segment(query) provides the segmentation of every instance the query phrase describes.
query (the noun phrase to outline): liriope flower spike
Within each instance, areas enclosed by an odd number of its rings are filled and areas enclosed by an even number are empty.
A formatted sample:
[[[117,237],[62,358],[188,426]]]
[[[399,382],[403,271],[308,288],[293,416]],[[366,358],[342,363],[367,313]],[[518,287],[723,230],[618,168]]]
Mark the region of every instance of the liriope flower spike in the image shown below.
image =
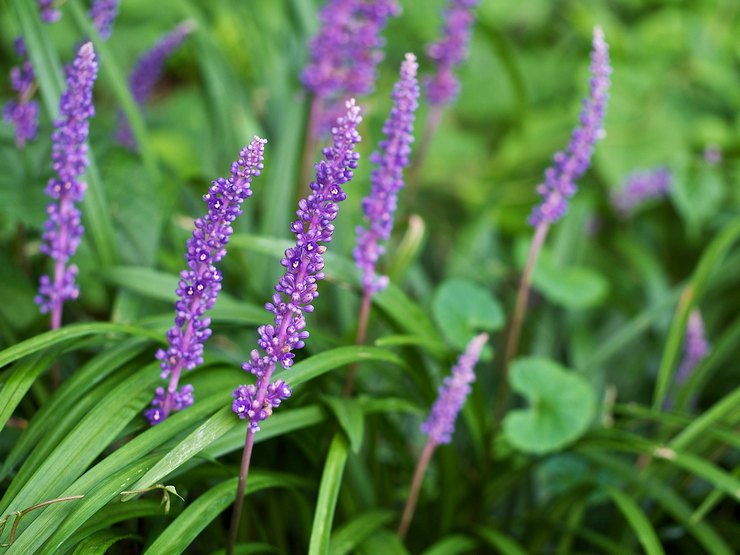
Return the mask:
[[[323,279],[323,255],[334,231],[333,221],[337,215],[340,202],[346,198],[342,186],[351,180],[360,156],[353,148],[362,140],[356,128],[362,120],[359,108],[351,98],[346,104],[346,114],[338,118],[331,131],[333,144],[323,150],[324,160],[315,165],[317,178],[310,184],[311,194],[298,202],[297,219],[292,222],[290,228],[296,239],[295,246],[287,249],[281,263],[287,270],[275,287],[276,292],[265,308],[274,315],[274,324],[262,325],[258,330],[258,345],[262,351],[253,350],[248,361],[243,364],[243,369],[255,375],[257,383],[237,387],[233,393],[232,410],[243,420],[248,420],[237,489],[225,553],[232,555],[237,535],[255,435],[260,428],[260,423],[272,414],[273,409],[292,394],[290,387],[282,380],[270,381],[279,363],[285,369],[292,367],[294,355],[292,351],[303,347],[308,334],[304,314],[312,312],[314,299],[318,296],[317,282]]]
[[[635,172],[628,177],[622,189],[612,195],[611,200],[613,206],[620,216],[627,217],[636,210],[639,205],[651,199],[665,197],[671,188],[672,174],[667,168],[660,167],[650,170]]]
[[[465,351],[459,358],[456,365],[452,369],[451,376],[447,377],[439,389],[439,394],[426,421],[421,425],[421,431],[427,434],[428,438],[417,463],[409,492],[397,533],[402,540],[405,536],[412,520],[421,485],[432,455],[438,445],[449,443],[453,434],[456,420],[471,390],[471,385],[475,379],[474,368],[478,361],[482,350],[488,339],[488,335],[484,333],[473,338],[468,344]]]
[[[242,368],[256,376],[256,385],[240,386],[234,391],[232,409],[241,419],[247,419],[250,433],[258,432],[260,423],[272,413],[272,409],[291,394],[290,388],[280,380],[272,384],[270,380],[278,364],[287,369],[293,364],[294,350],[302,348],[308,335],[304,314],[314,311],[313,300],[318,296],[317,282],[323,279],[323,255],[334,231],[333,221],[338,213],[338,203],[347,198],[341,186],[351,180],[360,156],[353,148],[361,139],[356,127],[362,120],[359,107],[351,100],[346,103],[346,115],[338,119],[332,131],[333,145],[322,150],[325,159],[316,165],[316,180],[310,183],[311,194],[299,202],[296,219],[290,227],[297,240],[295,246],[287,249],[281,263],[287,271],[275,287],[276,292],[265,308],[274,315],[274,325],[260,326],[258,344],[263,353],[253,350]]]
[[[252,195],[250,186],[254,177],[260,175],[263,165],[265,139],[254,137],[250,144],[241,151],[238,159],[232,165],[229,179],[220,178],[213,182],[203,199],[208,208],[207,215],[195,221],[192,237],[188,239],[186,253],[187,269],[181,272],[177,291],[176,315],[174,325],[167,334],[169,345],[167,350],[160,349],[156,355],[161,362],[161,378],[169,379],[167,388],[157,388],[151,407],[144,412],[151,425],[158,424],[172,412],[182,410],[193,403],[193,389],[191,385],[185,385],[178,389],[180,376],[183,370],[191,370],[203,362],[203,345],[211,334],[210,319],[204,314],[214,306],[221,287],[221,274],[215,265],[226,255],[226,246],[233,231],[232,223],[242,212],[241,203]]]
[[[35,90],[35,75],[22,37],[18,37],[14,44],[15,52],[22,60],[20,65],[12,68],[10,74],[11,86],[18,96],[17,100],[8,101],[3,110],[3,119],[15,127],[15,140],[17,148],[22,148],[26,142],[33,140],[36,136],[38,129],[39,107],[38,102],[31,98]]]
[[[443,14],[444,20],[443,36],[440,40],[427,46],[427,54],[436,64],[436,71],[433,75],[424,77],[424,87],[427,98],[431,104],[436,105],[450,104],[459,94],[460,86],[459,81],[455,74],[456,67],[466,59],[473,25],[475,18],[474,8],[478,5],[479,0],[450,0]]]
[[[79,291],[74,279],[78,271],[75,265],[67,266],[69,259],[75,254],[83,233],[79,211],[74,204],[82,201],[87,184],[80,179],[88,166],[87,143],[89,128],[89,118],[95,114],[92,93],[98,67],[92,43],[88,42],[81,46],[74,62],[66,68],[66,89],[60,98],[60,117],[54,122],[55,130],[52,135],[52,167],[58,175],[49,181],[45,191],[53,200],[46,209],[49,217],[45,225],[40,250],[54,259],[54,270],[51,276],[41,276],[39,294],[36,298],[42,312],[51,312],[51,329],[61,327],[63,305],[66,300],[78,298]]]
[[[113,24],[118,14],[119,8],[119,0],[94,0],[89,13],[91,19],[102,39],[107,40],[112,33]]]
[[[36,0],[40,11],[41,18],[44,22],[49,23],[53,23],[57,21],[61,18],[61,12],[54,6],[55,0]]]
[[[570,142],[565,150],[555,154],[552,166],[546,170],[544,183],[538,186],[537,191],[542,198],[542,202],[534,208],[529,220],[530,224],[535,227],[542,223],[551,224],[562,218],[567,209],[568,201],[576,192],[576,180],[588,169],[596,142],[604,136],[603,123],[607,104],[611,70],[607,43],[600,27],[595,27],[593,34],[593,47],[591,59],[591,68],[590,93],[583,103],[583,107],[580,117],[580,124],[572,133]]]
[[[678,385],[685,383],[699,363],[709,354],[710,349],[710,345],[706,338],[703,319],[699,310],[694,309],[690,314],[687,326],[684,343],[684,352],[682,361],[676,373],[675,381]]]
[[[384,288],[387,284],[387,277],[376,275],[377,260],[385,251],[378,241],[387,241],[392,233],[394,213],[397,207],[398,194],[404,185],[403,171],[409,165],[409,157],[413,140],[413,127],[419,94],[419,88],[416,76],[418,66],[414,54],[406,54],[405,61],[401,64],[400,77],[393,90],[393,105],[390,117],[386,120],[383,130],[385,137],[379,144],[378,150],[372,154],[370,160],[375,166],[371,178],[371,192],[362,200],[362,207],[368,227],[357,227],[357,246],[353,252],[355,260],[363,275],[362,281],[365,292],[370,295]]]
[[[154,47],[141,56],[137,61],[134,68],[129,77],[129,86],[136,103],[141,106],[147,101],[162,73],[165,62],[169,55],[182,44],[185,39],[194,29],[194,25],[190,20],[182,23],[156,43]],[[136,146],[132,130],[129,123],[121,113],[119,113],[119,128],[116,135],[117,140],[123,145],[133,150]]]

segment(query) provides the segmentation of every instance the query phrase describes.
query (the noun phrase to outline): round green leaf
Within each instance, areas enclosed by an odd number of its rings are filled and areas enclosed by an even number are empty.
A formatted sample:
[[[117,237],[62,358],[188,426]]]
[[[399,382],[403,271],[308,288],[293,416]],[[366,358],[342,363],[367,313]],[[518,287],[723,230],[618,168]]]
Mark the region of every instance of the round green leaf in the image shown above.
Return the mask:
[[[590,385],[580,376],[569,371],[551,360],[537,357],[527,357],[516,360],[512,365],[509,378],[511,388],[528,399],[530,407],[526,409],[510,411],[504,421],[504,431],[511,444],[521,451],[538,454],[550,452],[561,448],[573,441],[586,431],[595,411],[595,395]]]
[[[494,331],[501,328],[504,323],[504,316],[500,305],[488,290],[467,279],[453,278],[443,282],[436,292],[432,304],[432,310],[434,319],[447,341],[458,350],[464,350],[471,338],[481,330]]]

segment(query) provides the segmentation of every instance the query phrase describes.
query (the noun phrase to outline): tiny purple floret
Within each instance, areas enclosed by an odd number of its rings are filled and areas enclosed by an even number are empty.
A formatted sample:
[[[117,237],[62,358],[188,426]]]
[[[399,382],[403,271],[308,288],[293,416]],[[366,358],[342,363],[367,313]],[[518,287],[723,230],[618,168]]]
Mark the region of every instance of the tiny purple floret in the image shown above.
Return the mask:
[[[129,77],[129,86],[136,103],[141,107],[149,98],[162,73],[165,62],[169,55],[183,43],[185,39],[195,28],[191,20],[182,23],[156,43],[154,47],[141,56],[136,63],[134,68]],[[136,144],[131,127],[123,114],[119,112],[119,126],[116,137],[119,143],[132,150],[136,150]]]
[[[451,376],[447,377],[439,388],[439,394],[426,421],[421,426],[421,431],[429,436],[429,441],[435,444],[448,444],[451,440],[457,417],[464,404],[467,397],[471,390],[471,385],[475,380],[474,368],[478,361],[482,350],[488,339],[488,335],[484,333],[473,338],[467,346],[465,351],[459,358],[456,365],[452,368]]]
[[[593,48],[591,58],[591,66],[590,95],[584,100],[580,120],[580,124],[572,133],[570,142],[565,151],[557,152],[553,159],[553,165],[545,171],[545,181],[537,187],[537,192],[542,198],[542,202],[534,208],[528,222],[534,227],[551,224],[562,218],[567,210],[568,199],[576,193],[576,180],[581,177],[589,166],[596,142],[604,136],[603,123],[606,109],[611,70],[607,43],[600,27],[595,27],[593,34]]]
[[[54,5],[56,0],[37,0],[37,4],[39,8],[40,12],[41,18],[45,23],[53,23],[57,21],[61,18],[61,12]]]
[[[356,128],[362,120],[359,108],[352,99],[346,103],[346,115],[338,118],[332,130],[333,145],[323,149],[324,160],[315,165],[317,178],[310,183],[311,195],[299,201],[296,220],[291,223],[290,228],[296,239],[295,246],[287,249],[280,264],[287,270],[275,287],[276,292],[265,308],[274,315],[274,323],[258,327],[258,345],[262,353],[255,349],[250,352],[250,359],[241,366],[256,377],[256,384],[237,387],[233,393],[232,409],[240,418],[249,420],[248,428],[252,434],[259,430],[259,423],[267,418],[278,405],[291,394],[290,388],[281,380],[271,383],[272,376],[278,364],[287,369],[293,365],[294,351],[303,347],[308,334],[304,314],[314,311],[313,300],[318,297],[317,282],[324,279],[324,261],[322,256],[332,238],[334,227],[332,223],[338,212],[338,204],[347,197],[341,186],[351,181],[360,156],[353,148],[362,140]]]
[[[459,94],[460,84],[455,74],[456,67],[467,58],[472,29],[475,18],[474,8],[478,5],[479,0],[449,0],[448,4],[443,13],[444,24],[442,36],[439,41],[427,45],[427,55],[436,63],[436,71],[433,75],[424,77],[424,88],[429,102],[434,105],[442,105],[451,103]]]
[[[98,31],[101,37],[105,40],[109,39],[112,33],[113,24],[118,14],[119,8],[119,0],[93,0],[89,15],[95,27]]]
[[[8,101],[3,110],[3,119],[15,127],[15,141],[17,148],[23,148],[27,142],[32,140],[37,136],[39,113],[39,106],[37,101],[31,98],[35,90],[35,75],[22,37],[18,37],[14,43],[15,52],[22,60],[20,65],[12,68],[10,74],[11,87],[17,94],[17,100]]]
[[[62,308],[64,301],[78,298],[79,290],[75,282],[77,267],[73,265],[67,266],[67,262],[75,254],[83,233],[79,210],[74,204],[82,201],[87,184],[81,179],[88,165],[88,154],[87,140],[89,132],[89,120],[95,113],[92,93],[98,67],[92,43],[88,42],[81,46],[74,62],[66,68],[66,89],[60,98],[60,116],[54,123],[55,130],[52,135],[52,167],[57,175],[48,182],[45,193],[54,200],[47,207],[49,218],[45,224],[40,251],[50,256],[54,261],[54,271],[52,276],[41,276],[39,294],[36,298],[42,313],[51,311],[51,329],[58,329],[61,325]]]
[[[641,171],[631,174],[620,191],[612,195],[611,202],[617,212],[623,217],[628,217],[638,206],[651,199],[662,198],[668,194],[672,181],[672,173],[666,168],[660,167],[651,170]]]
[[[233,231],[232,223],[242,212],[241,203],[252,195],[250,186],[254,177],[260,175],[263,165],[265,140],[255,136],[250,144],[241,150],[239,159],[232,164],[230,178],[215,180],[203,198],[208,208],[207,215],[195,221],[192,236],[186,243],[187,269],[181,272],[176,294],[180,297],[175,306],[176,313],[174,326],[167,332],[169,347],[158,351],[156,356],[161,362],[161,377],[169,380],[167,390],[158,387],[152,406],[143,413],[152,426],[165,419],[171,412],[181,410],[193,403],[193,387],[187,384],[178,390],[179,380],[183,370],[191,370],[203,363],[203,345],[211,334],[210,320],[204,313],[214,306],[221,287],[222,273],[214,266],[226,255],[226,246]]]
[[[320,32],[310,41],[310,61],[300,77],[306,88],[321,98],[365,95],[372,91],[376,77],[376,66],[383,58],[382,48],[384,41],[380,34],[387,22],[388,18],[400,14],[400,7],[396,0],[328,0],[319,13],[321,24]]]
[[[356,263],[363,274],[362,281],[365,292],[371,294],[386,288],[388,277],[376,275],[376,263],[385,250],[378,242],[390,239],[399,192],[404,186],[403,171],[409,164],[415,115],[415,111],[418,106],[419,87],[416,75],[418,67],[414,54],[406,54],[405,61],[401,64],[400,77],[393,90],[393,105],[390,116],[386,121],[383,130],[385,137],[379,144],[378,150],[371,155],[370,160],[377,167],[372,171],[370,193],[361,203],[368,227],[357,227],[357,245],[353,252]]]

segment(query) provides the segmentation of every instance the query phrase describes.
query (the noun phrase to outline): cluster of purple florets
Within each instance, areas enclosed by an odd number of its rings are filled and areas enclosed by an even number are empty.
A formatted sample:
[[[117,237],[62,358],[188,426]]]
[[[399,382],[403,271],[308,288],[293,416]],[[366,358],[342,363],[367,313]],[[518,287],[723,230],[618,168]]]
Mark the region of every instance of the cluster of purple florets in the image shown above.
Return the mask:
[[[8,101],[3,110],[3,119],[15,127],[15,139],[17,148],[22,148],[26,142],[33,140],[36,136],[38,130],[39,108],[38,102],[31,98],[35,88],[35,75],[22,37],[18,37],[14,43],[15,52],[22,60],[20,65],[12,68],[10,73],[11,87],[17,94],[17,100]]]
[[[709,353],[710,349],[710,345],[706,338],[703,319],[699,310],[695,309],[690,314],[685,335],[682,361],[676,373],[676,383],[681,384],[685,382],[691,375],[694,370],[699,364]]]
[[[226,246],[233,231],[232,223],[242,212],[241,203],[252,195],[250,185],[254,176],[260,175],[263,165],[265,140],[255,136],[251,143],[241,151],[239,159],[232,164],[230,178],[215,180],[203,198],[208,207],[207,215],[195,221],[193,234],[187,242],[186,260],[188,268],[181,273],[177,289],[176,315],[174,325],[167,333],[169,347],[158,351],[156,356],[161,362],[161,377],[169,380],[168,389],[160,394],[158,389],[151,407],[144,414],[153,426],[172,413],[193,403],[192,387],[186,384],[178,391],[179,378],[183,370],[191,370],[203,362],[203,345],[211,334],[210,320],[204,313],[213,307],[221,287],[221,274],[215,266],[226,254]]]
[[[119,0],[94,0],[90,10],[89,14],[94,26],[98,31],[101,37],[105,40],[109,38],[112,32],[113,23],[117,16],[119,9]]]
[[[436,71],[434,75],[429,76],[424,79],[424,87],[429,102],[434,105],[442,105],[453,101],[458,95],[460,88],[459,80],[453,71],[467,56],[472,26],[475,20],[474,9],[480,0],[450,0],[449,4],[444,13],[444,26],[442,39],[427,46],[427,54],[436,64]]]
[[[621,216],[626,217],[631,213],[641,204],[650,199],[665,197],[669,192],[672,181],[672,174],[669,169],[661,167],[650,170],[635,172],[628,177],[623,188],[612,196],[611,200],[614,207]]]
[[[37,0],[37,4],[39,8],[41,18],[44,22],[49,23],[53,23],[57,21],[61,18],[61,11],[54,6],[56,0]]]
[[[82,200],[87,184],[80,180],[88,165],[88,148],[86,143],[89,132],[89,118],[95,114],[92,98],[92,91],[98,68],[92,44],[88,42],[83,45],[73,63],[65,69],[67,87],[60,99],[60,118],[54,122],[55,129],[52,135],[52,167],[57,175],[49,181],[45,191],[53,200],[47,208],[49,218],[45,224],[40,250],[55,261],[53,276],[41,276],[39,294],[36,298],[42,312],[52,311],[52,328],[60,327],[61,307],[65,300],[77,298],[79,292],[75,282],[77,268],[73,265],[67,267],[67,262],[77,250],[83,231],[80,219],[80,212],[74,204]]]
[[[593,45],[591,69],[590,94],[584,101],[580,119],[580,126],[573,131],[570,142],[565,151],[557,152],[553,159],[554,164],[545,171],[545,182],[537,187],[538,194],[542,197],[542,202],[533,211],[528,222],[533,226],[553,223],[563,217],[567,209],[568,201],[576,192],[576,181],[588,168],[596,142],[604,135],[603,124],[608,96],[611,70],[607,45],[602,29],[596,26],[593,36]]]
[[[357,245],[353,252],[355,260],[363,275],[362,279],[364,290],[370,294],[386,288],[388,277],[376,275],[376,263],[385,250],[378,241],[389,239],[392,231],[394,214],[397,207],[398,194],[404,185],[403,170],[408,166],[413,138],[413,127],[419,94],[419,88],[416,76],[418,66],[414,54],[408,54],[401,66],[400,77],[393,90],[393,107],[390,115],[383,128],[385,139],[380,142],[379,149],[371,155],[370,161],[376,165],[371,177],[371,193],[363,199],[362,206],[369,228],[357,227],[358,236]]]
[[[311,61],[302,74],[302,82],[310,91],[322,98],[364,95],[372,90],[375,80],[375,68],[383,58],[383,40],[380,34],[389,17],[399,14],[400,8],[396,0],[329,0],[318,14],[321,24],[321,30],[312,40],[310,44]]]
[[[347,104],[347,115],[338,119],[332,131],[333,145],[322,150],[325,159],[316,165],[316,180],[310,183],[311,194],[299,202],[298,219],[291,223],[291,229],[296,239],[295,246],[286,250],[281,263],[287,270],[275,287],[272,301],[264,307],[274,315],[274,324],[260,326],[258,344],[263,354],[256,349],[251,351],[249,360],[243,364],[243,369],[257,376],[256,386],[240,386],[234,391],[232,409],[242,419],[249,419],[249,429],[253,432],[259,431],[259,423],[266,418],[279,403],[290,395],[291,389],[280,382],[269,383],[278,364],[287,369],[293,365],[294,350],[302,348],[308,335],[304,313],[313,312],[313,300],[318,296],[317,282],[323,278],[325,243],[330,243],[334,229],[333,221],[338,213],[338,203],[347,198],[341,186],[350,181],[360,156],[353,148],[361,139],[356,127],[362,121],[359,108],[351,99]]]
[[[471,389],[471,385],[475,380],[474,368],[480,358],[480,354],[488,338],[487,334],[481,334],[470,341],[465,351],[460,357],[451,372],[451,376],[447,377],[439,388],[439,394],[426,421],[421,426],[421,431],[428,435],[430,441],[436,444],[445,444],[450,442],[454,429],[456,419]]]

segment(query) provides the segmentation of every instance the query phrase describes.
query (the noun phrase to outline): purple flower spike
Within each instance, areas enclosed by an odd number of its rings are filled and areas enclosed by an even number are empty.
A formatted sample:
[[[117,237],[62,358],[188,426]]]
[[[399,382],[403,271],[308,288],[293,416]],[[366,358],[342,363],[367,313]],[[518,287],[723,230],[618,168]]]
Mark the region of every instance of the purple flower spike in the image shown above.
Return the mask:
[[[161,361],[161,377],[169,380],[167,390],[157,389],[151,408],[143,412],[152,426],[165,419],[171,412],[180,410],[193,404],[192,386],[186,385],[178,390],[179,379],[183,370],[191,370],[203,362],[203,345],[211,334],[210,320],[204,313],[214,306],[221,287],[221,274],[215,266],[226,254],[226,246],[233,231],[232,223],[242,213],[241,204],[252,195],[250,185],[254,177],[260,175],[263,165],[265,140],[254,136],[250,144],[241,150],[239,159],[233,163],[229,179],[218,178],[202,198],[208,207],[207,215],[195,221],[192,237],[187,241],[186,259],[188,268],[181,273],[178,285],[175,324],[167,333],[169,346],[167,350],[160,349],[155,356]]]
[[[3,110],[3,119],[15,127],[15,140],[17,148],[21,148],[29,141],[35,139],[38,129],[39,107],[37,101],[31,99],[35,89],[35,75],[22,37],[18,37],[14,44],[16,54],[22,59],[21,65],[12,68],[10,73],[11,87],[18,95],[18,99],[7,102]]]
[[[113,24],[118,14],[119,8],[119,0],[93,0],[89,15],[95,27],[98,31],[101,37],[105,40],[109,39],[112,32]]]
[[[136,103],[141,107],[147,101],[162,73],[165,62],[169,55],[182,44],[185,39],[194,29],[194,23],[187,21],[180,24],[172,31],[163,37],[154,47],[139,58],[129,77],[129,86]],[[136,145],[130,125],[123,114],[119,112],[119,128],[116,135],[118,142],[132,150],[136,150]]]
[[[356,263],[363,273],[363,286],[366,292],[370,294],[382,290],[387,284],[387,276],[376,276],[376,264],[378,259],[384,252],[384,247],[378,244],[380,240],[387,241],[391,235],[398,194],[404,184],[403,169],[409,165],[409,157],[413,140],[413,127],[419,94],[419,88],[416,76],[418,66],[414,54],[407,54],[401,66],[400,77],[393,90],[393,106],[390,116],[386,121],[383,130],[386,138],[379,143],[379,150],[371,155],[370,161],[378,166],[373,171],[371,179],[372,185],[370,193],[361,203],[369,229],[357,227],[357,246],[353,252]]]
[[[88,165],[87,148],[86,143],[89,131],[89,118],[95,114],[92,94],[93,86],[97,76],[98,66],[92,44],[88,42],[82,45],[74,62],[66,68],[66,89],[60,98],[60,118],[54,122],[55,130],[52,135],[52,167],[58,175],[47,184],[46,192],[53,200],[47,208],[49,218],[45,225],[40,250],[55,261],[53,276],[41,276],[39,294],[35,299],[43,313],[51,311],[51,329],[58,329],[61,325],[63,302],[77,298],[79,291],[75,283],[77,269],[74,264],[67,267],[67,263],[77,250],[83,231],[80,219],[80,212],[74,204],[82,201],[87,184],[80,180]]]
[[[474,367],[477,363],[484,345],[488,340],[488,335],[484,333],[472,339],[456,364],[452,369],[451,376],[447,377],[439,389],[439,394],[426,421],[421,425],[421,431],[428,435],[430,442],[434,444],[445,444],[450,442],[456,419],[471,389],[471,385],[475,380]]]
[[[375,67],[383,58],[382,47],[384,43],[380,33],[385,26],[388,18],[400,14],[400,8],[396,0],[328,0],[319,13],[321,28],[310,44],[310,62],[302,74],[301,79],[306,88],[321,98],[340,97],[347,95],[364,95],[372,91],[375,80]]]
[[[661,198],[666,196],[671,186],[672,175],[669,169],[660,167],[656,169],[638,172],[634,173],[628,177],[622,190],[612,195],[611,202],[617,212],[623,217],[627,217],[641,204],[648,200],[655,198]]]
[[[429,76],[424,79],[424,86],[429,102],[434,105],[443,105],[452,102],[459,93],[460,86],[459,81],[454,72],[455,68],[467,57],[472,27],[475,20],[474,8],[478,5],[479,0],[449,0],[448,6],[445,10],[443,16],[445,21],[444,25],[443,36],[440,40],[431,44],[427,48],[427,55],[437,64],[437,72],[433,76]]]
[[[551,224],[562,218],[567,209],[568,199],[576,193],[576,181],[588,168],[596,142],[605,135],[602,127],[606,109],[611,70],[607,45],[601,27],[595,27],[593,34],[593,49],[591,57],[591,67],[590,94],[584,101],[580,119],[580,126],[574,130],[566,150],[555,154],[552,166],[545,171],[545,182],[537,187],[537,191],[543,200],[533,211],[528,222],[535,227],[541,224]]]
[[[709,354],[710,346],[705,336],[704,323],[700,311],[695,308],[690,314],[686,331],[684,343],[684,356],[675,377],[676,383],[681,384],[685,383],[699,363]]]
[[[41,18],[45,23],[53,23],[57,21],[61,18],[61,12],[54,7],[55,0],[37,0],[37,4],[39,8],[40,12]]]
[[[352,180],[360,155],[353,150],[361,138],[356,128],[361,121],[360,110],[352,98],[346,105],[346,115],[338,118],[332,132],[333,146],[324,148],[323,153],[325,159],[316,164],[316,180],[310,183],[311,194],[299,202],[296,220],[291,223],[291,230],[296,238],[295,246],[287,249],[281,263],[287,270],[275,287],[276,292],[264,308],[274,314],[274,324],[260,326],[258,344],[263,354],[255,349],[250,354],[250,359],[243,364],[243,369],[256,376],[256,385],[240,386],[234,391],[232,409],[241,419],[249,419],[249,430],[253,433],[259,431],[259,423],[270,415],[273,408],[290,395],[290,388],[281,381],[269,383],[278,363],[286,369],[293,365],[293,350],[302,348],[308,335],[304,314],[314,311],[313,300],[318,297],[317,282],[324,279],[322,254],[327,250],[325,244],[331,241],[334,228],[332,222],[337,216],[339,203],[347,197],[341,186]]]

